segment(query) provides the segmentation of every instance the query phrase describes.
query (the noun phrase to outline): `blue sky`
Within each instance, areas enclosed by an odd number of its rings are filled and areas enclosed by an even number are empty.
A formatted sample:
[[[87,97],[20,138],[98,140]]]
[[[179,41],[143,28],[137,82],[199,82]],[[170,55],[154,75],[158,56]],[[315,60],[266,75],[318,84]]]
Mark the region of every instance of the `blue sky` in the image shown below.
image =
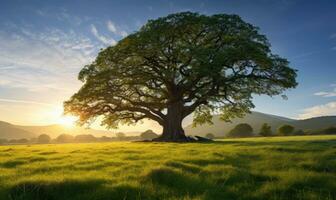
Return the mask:
[[[194,11],[209,15],[220,13],[238,14],[246,21],[260,27],[260,32],[266,34],[272,45],[273,52],[285,57],[291,62],[291,66],[299,70],[298,85],[296,89],[286,92],[289,100],[283,100],[279,97],[272,98],[263,96],[255,97],[255,110],[263,112],[295,118],[305,118],[324,115],[336,115],[336,1],[328,0],[315,1],[283,0],[258,0],[206,1],[202,0],[186,1],[87,1],[83,0],[63,1],[29,1],[1,0],[0,15],[0,120],[23,124],[39,124],[56,123],[62,112],[62,102],[67,99],[82,85],[77,79],[77,74],[82,67],[93,60],[99,49],[114,44],[126,35],[139,29],[148,19],[152,19],[172,13],[184,11]]]

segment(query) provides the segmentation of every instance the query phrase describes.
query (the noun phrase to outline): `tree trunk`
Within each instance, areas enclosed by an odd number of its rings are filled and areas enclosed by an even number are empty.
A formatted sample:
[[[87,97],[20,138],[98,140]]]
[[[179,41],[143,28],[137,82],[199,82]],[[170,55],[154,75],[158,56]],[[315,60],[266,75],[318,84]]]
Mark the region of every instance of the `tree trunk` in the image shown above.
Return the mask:
[[[183,104],[179,102],[177,102],[168,106],[167,112],[166,119],[163,126],[163,131],[162,135],[158,138],[157,137],[156,141],[166,141],[179,142],[183,142],[188,141],[188,139],[185,135],[184,131],[182,127],[183,113]]]

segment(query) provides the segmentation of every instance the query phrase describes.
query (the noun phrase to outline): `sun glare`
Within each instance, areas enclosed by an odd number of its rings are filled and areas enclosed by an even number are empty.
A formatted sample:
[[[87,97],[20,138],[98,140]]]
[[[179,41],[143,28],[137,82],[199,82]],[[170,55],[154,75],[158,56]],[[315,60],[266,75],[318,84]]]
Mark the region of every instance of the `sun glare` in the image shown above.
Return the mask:
[[[77,118],[73,116],[61,116],[59,120],[58,119],[58,123],[66,127],[74,127],[75,125],[75,121],[76,123]]]

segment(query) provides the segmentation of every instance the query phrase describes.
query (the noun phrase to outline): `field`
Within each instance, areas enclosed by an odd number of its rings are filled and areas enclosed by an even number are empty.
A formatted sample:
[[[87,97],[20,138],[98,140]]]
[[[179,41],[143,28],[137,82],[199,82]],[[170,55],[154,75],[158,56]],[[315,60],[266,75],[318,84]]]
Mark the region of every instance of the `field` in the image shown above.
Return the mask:
[[[63,199],[79,200],[91,199],[95,200],[104,199],[336,199],[336,136],[302,136],[295,137],[254,138],[222,140],[211,143],[192,143],[188,144],[162,143],[115,142],[109,143],[36,145],[0,146],[0,199],[30,199],[34,200]]]

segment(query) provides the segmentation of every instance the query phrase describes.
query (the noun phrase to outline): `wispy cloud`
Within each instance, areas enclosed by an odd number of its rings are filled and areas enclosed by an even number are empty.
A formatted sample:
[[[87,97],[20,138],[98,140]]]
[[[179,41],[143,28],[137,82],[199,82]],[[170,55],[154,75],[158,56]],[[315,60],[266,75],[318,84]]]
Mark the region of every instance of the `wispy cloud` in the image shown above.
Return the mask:
[[[314,95],[324,97],[336,97],[336,86],[335,84],[331,84],[331,87],[334,87],[332,91],[322,91],[314,93]]]
[[[84,22],[89,20],[91,18],[87,16],[81,16],[81,17],[71,14],[67,11],[67,9],[60,7],[62,8],[60,8],[53,10],[48,9],[44,8],[45,9],[39,9],[35,10],[35,12],[37,15],[42,17],[45,18],[55,19],[59,21],[67,23],[73,25],[80,25]]]
[[[336,95],[336,90],[332,92],[318,92],[313,95],[319,96],[326,97],[335,97]]]
[[[336,39],[336,33],[334,33],[330,35],[330,39]]]
[[[47,103],[35,101],[20,100],[14,99],[10,99],[0,98],[0,102],[14,103],[27,104],[41,105],[44,106],[55,106],[55,105]]]
[[[96,27],[92,24],[91,25],[91,33],[101,42],[106,45],[115,45],[117,43],[116,40],[115,40],[112,38],[108,38],[102,35],[100,35]]]
[[[117,29],[117,26],[110,20],[108,20],[106,24],[107,24],[107,27],[109,31],[117,35],[124,37],[125,37],[129,34],[126,31],[122,30],[118,27]]]
[[[336,115],[336,101],[334,101],[326,104],[318,105],[304,109],[302,113],[297,117],[300,119],[305,119],[314,117],[325,116]]]
[[[77,88],[79,83],[76,79],[78,71],[86,64],[90,63],[93,59],[95,54],[98,50],[98,45],[89,38],[82,35],[78,34],[73,31],[65,32],[58,29],[48,29],[37,33],[32,30],[34,28],[21,27],[17,27],[15,34],[11,34],[4,32],[0,32],[0,88],[20,88],[34,92],[51,90],[54,91],[56,90],[68,93],[74,89],[72,88]]]
[[[117,30],[113,22],[109,20],[107,23],[107,26],[108,30],[109,30],[113,33],[117,33]]]

